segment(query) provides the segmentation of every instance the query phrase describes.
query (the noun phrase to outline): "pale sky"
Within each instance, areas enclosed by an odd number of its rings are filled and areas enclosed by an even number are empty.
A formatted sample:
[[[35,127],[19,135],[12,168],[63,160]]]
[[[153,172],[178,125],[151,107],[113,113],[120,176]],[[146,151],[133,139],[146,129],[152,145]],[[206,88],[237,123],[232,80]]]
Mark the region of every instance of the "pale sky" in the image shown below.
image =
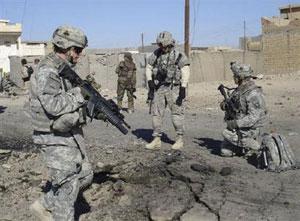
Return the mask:
[[[50,39],[53,32],[57,26],[67,24],[79,27],[84,30],[88,37],[90,48],[102,48],[137,47],[141,45],[141,33],[144,33],[144,39],[145,45],[155,42],[156,37],[159,32],[165,30],[170,31],[173,35],[177,42],[182,43],[184,38],[184,0],[0,0],[0,19],[7,19],[14,23],[23,23],[23,29],[22,40],[44,41]],[[279,16],[279,12],[278,7],[290,4],[296,4],[297,2],[289,0],[190,0],[190,40],[193,46],[227,46],[238,47],[238,38],[244,35],[243,27],[244,19],[246,22],[246,36],[260,35],[261,31],[261,26],[260,19],[264,16],[268,17]]]

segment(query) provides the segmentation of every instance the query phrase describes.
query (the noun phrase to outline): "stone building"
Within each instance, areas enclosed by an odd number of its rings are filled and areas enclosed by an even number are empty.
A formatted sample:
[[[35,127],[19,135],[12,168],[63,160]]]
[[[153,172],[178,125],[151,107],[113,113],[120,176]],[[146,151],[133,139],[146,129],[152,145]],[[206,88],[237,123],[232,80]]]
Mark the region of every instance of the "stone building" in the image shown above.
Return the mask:
[[[22,32],[22,28],[21,24],[12,24],[7,20],[0,20],[0,73],[5,72],[9,72],[10,70],[9,56],[18,55],[19,57],[20,53],[21,43],[21,39],[20,37]]]
[[[38,41],[26,41],[22,42],[21,39],[22,29],[22,25],[18,23],[13,24],[6,20],[0,20],[0,73],[6,73],[11,71],[10,57],[32,57],[36,56],[37,57],[45,55],[45,49],[46,43]]]
[[[300,4],[295,5],[290,5],[279,8],[280,12],[280,16],[270,18],[264,17],[261,19],[262,27],[263,67],[265,73],[272,74],[289,73],[294,72],[300,70],[300,8]]]

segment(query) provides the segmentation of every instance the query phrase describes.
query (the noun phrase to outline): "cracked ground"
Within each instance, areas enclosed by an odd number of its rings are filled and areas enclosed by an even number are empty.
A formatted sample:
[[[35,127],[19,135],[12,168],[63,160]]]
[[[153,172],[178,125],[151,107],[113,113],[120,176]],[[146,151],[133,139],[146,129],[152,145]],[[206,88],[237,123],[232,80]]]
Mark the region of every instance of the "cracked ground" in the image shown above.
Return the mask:
[[[272,173],[257,169],[253,164],[240,157],[222,158],[217,153],[222,140],[221,133],[224,127],[223,114],[219,109],[219,103],[222,99],[216,88],[221,83],[231,86],[233,82],[214,82],[208,83],[191,84],[189,90],[188,107],[186,113],[186,129],[184,150],[180,151],[172,151],[171,146],[174,141],[175,133],[170,118],[170,112],[165,113],[163,144],[161,149],[153,151],[144,149],[145,144],[151,140],[151,118],[148,114],[148,108],[145,102],[147,92],[143,89],[137,90],[136,113],[129,115],[125,112],[126,120],[133,128],[126,137],[111,126],[103,122],[94,121],[84,128],[89,151],[89,158],[93,165],[95,176],[92,185],[79,195],[76,206],[76,220],[131,221],[173,221],[227,220],[264,221],[290,221],[300,220],[300,170],[292,170],[281,173]],[[47,187],[42,161],[37,147],[31,143],[31,125],[23,106],[28,97],[22,96],[18,98],[0,98],[0,148],[13,151],[0,153],[0,220],[36,220],[29,212],[28,207]],[[270,121],[265,129],[266,132],[277,131],[287,138],[297,158],[300,159],[299,139],[300,127],[300,91],[299,87],[300,75],[296,73],[292,75],[268,76],[256,83],[264,89],[270,117]],[[108,96],[113,98],[114,92],[110,91]]]

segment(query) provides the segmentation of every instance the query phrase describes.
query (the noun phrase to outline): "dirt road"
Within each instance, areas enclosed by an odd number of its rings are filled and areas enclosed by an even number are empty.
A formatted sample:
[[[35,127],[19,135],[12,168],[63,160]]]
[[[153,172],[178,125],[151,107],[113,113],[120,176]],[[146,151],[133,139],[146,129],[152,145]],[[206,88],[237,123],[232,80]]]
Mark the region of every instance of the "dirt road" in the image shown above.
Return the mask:
[[[170,112],[166,113],[164,128],[163,145],[161,150],[151,151],[144,149],[145,143],[151,141],[151,118],[148,114],[148,108],[145,102],[147,92],[143,89],[138,90],[137,111],[131,115],[125,113],[127,121],[132,127],[131,134],[124,136],[115,129],[103,122],[93,122],[84,128],[89,147],[89,156],[93,164],[95,175],[93,185],[80,196],[76,205],[76,217],[82,220],[120,221],[179,220],[183,221],[216,220],[226,221],[243,220],[249,221],[300,220],[300,170],[293,170],[278,174],[259,170],[242,158],[222,158],[216,154],[222,140],[221,133],[224,127],[223,114],[219,109],[219,102],[223,99],[216,89],[220,81],[210,83],[191,84],[189,88],[189,103],[186,116],[185,148],[181,151],[171,151],[170,147],[174,141],[175,133],[169,118]],[[31,127],[30,120],[24,112],[23,106],[27,97],[20,97],[16,99],[0,98],[0,149],[13,149],[11,153],[0,153],[0,220],[35,220],[28,211],[28,206],[37,198],[41,191],[41,182],[43,178],[43,168],[38,150],[31,142]],[[265,92],[270,118],[266,131],[277,131],[286,136],[297,157],[300,159],[300,87],[300,74],[278,76],[267,76],[256,83],[262,86]],[[115,92],[104,91],[110,98]],[[232,82],[221,82],[228,85]]]

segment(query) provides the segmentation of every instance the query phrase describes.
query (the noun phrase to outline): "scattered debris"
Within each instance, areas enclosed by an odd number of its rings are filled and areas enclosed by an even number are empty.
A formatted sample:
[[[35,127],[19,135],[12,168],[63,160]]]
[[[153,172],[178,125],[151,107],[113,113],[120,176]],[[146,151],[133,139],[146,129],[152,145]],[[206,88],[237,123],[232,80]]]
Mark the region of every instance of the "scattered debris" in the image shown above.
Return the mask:
[[[296,136],[300,134],[296,132],[295,132],[290,132],[289,131],[288,136]]]
[[[275,102],[274,105],[283,105],[283,103],[281,102]]]
[[[192,170],[202,173],[206,175],[208,175],[212,173],[216,172],[215,169],[207,165],[196,164],[192,164],[191,167]]]
[[[223,167],[220,172],[220,175],[225,176],[231,175],[232,173],[232,168],[230,167]]]

